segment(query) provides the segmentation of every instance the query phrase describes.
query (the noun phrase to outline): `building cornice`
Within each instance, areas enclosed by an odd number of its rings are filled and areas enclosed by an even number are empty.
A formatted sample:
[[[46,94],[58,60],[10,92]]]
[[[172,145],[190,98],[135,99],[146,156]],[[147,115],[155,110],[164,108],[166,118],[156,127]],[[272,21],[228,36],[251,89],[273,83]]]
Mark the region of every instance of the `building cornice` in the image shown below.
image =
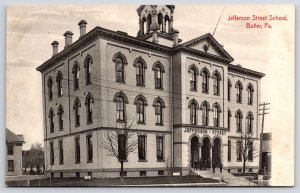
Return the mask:
[[[259,78],[261,78],[265,76],[265,74],[260,72],[255,71],[245,68],[242,67],[237,65],[229,64],[228,65],[228,71],[230,72],[239,73],[245,75],[245,74],[248,75],[253,76]]]
[[[140,46],[155,50],[164,52],[169,53],[171,52],[171,48],[166,46],[147,41],[131,36],[127,35],[127,33],[119,32],[112,31],[104,28],[99,27],[95,27],[94,29],[89,32],[85,35],[81,37],[75,42],[60,52],[49,59],[41,65],[36,68],[36,70],[42,72],[52,65],[62,60],[71,54],[80,49],[84,46],[87,45],[99,37],[104,37],[109,39],[116,40],[129,43]]]

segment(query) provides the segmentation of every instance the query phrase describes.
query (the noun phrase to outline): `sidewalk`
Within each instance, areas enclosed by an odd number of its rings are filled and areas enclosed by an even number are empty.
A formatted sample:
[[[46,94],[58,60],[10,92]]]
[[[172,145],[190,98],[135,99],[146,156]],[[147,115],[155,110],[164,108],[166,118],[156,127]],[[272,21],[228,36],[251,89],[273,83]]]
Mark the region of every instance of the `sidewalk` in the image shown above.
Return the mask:
[[[256,186],[258,185],[252,182],[243,177],[239,177],[235,176],[228,172],[223,170],[223,171],[221,174],[219,170],[216,170],[214,174],[211,169],[203,171],[202,171],[192,171],[195,173],[205,178],[209,178],[217,180],[221,182],[226,182],[228,186]]]
[[[47,177],[44,175],[21,175],[19,176],[5,176],[5,181],[18,181],[31,180],[40,179],[44,179]]]

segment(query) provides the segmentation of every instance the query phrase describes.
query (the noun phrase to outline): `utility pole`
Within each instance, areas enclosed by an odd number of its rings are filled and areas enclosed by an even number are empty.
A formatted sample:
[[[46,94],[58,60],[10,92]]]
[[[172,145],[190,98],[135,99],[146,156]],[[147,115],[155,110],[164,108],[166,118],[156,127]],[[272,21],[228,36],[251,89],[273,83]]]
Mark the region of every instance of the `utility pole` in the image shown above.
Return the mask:
[[[263,108],[259,109],[259,112],[261,113],[257,114],[262,116],[261,130],[260,137],[260,145],[259,160],[259,169],[263,170],[261,169],[263,169],[262,166],[262,148],[263,140],[264,124],[264,118],[266,114],[268,114],[270,113],[265,111],[268,110],[270,110],[270,108],[266,108],[267,105],[270,105],[270,103],[263,103],[258,106]]]

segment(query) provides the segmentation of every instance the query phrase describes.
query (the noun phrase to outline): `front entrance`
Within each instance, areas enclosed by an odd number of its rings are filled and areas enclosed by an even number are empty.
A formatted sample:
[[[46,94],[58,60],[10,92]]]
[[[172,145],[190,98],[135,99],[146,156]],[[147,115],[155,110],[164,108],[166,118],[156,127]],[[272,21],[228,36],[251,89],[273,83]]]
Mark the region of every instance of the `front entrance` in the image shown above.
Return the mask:
[[[206,164],[209,169],[210,167],[210,141],[208,137],[205,137],[203,140],[203,142],[201,150],[201,161]]]
[[[215,138],[213,142],[212,156],[212,160],[216,165],[216,167],[217,165],[218,167],[221,162],[221,142],[219,138]]]
[[[199,160],[199,140],[195,135],[191,140],[191,166],[193,167],[195,162]]]

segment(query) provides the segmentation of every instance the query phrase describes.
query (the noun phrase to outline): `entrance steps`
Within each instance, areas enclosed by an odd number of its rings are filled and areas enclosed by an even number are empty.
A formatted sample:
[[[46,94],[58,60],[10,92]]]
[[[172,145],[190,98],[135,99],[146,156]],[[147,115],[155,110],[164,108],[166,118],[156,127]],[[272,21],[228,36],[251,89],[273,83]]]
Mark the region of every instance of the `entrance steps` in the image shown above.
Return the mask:
[[[221,174],[219,168],[216,168],[215,173],[212,172],[212,169],[197,171],[192,170],[192,172],[200,176],[205,178],[209,178],[217,180],[221,182],[226,182],[228,186],[256,186],[258,185],[250,181],[243,177],[238,176],[240,177],[234,176],[234,175],[223,170]]]

